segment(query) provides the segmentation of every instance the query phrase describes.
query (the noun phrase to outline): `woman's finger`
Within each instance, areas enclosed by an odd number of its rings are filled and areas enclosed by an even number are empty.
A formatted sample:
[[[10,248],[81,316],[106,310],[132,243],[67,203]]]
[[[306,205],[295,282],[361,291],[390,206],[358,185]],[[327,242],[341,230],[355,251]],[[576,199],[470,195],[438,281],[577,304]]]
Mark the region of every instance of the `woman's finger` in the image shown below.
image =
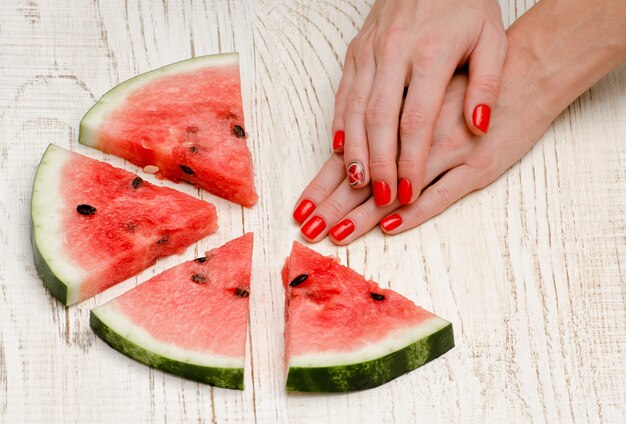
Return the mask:
[[[441,108],[446,88],[454,72],[455,65],[452,61],[444,59],[421,64],[414,64],[414,69],[400,120],[400,154],[398,162],[398,198],[401,204],[409,204],[417,198],[424,183],[425,165],[432,139],[433,129]],[[428,64],[428,69],[423,67]]]
[[[332,154],[315,177],[307,186],[296,203],[296,206],[293,212],[293,218],[300,224],[304,222],[321,202],[333,193],[345,178],[345,173],[342,155]]]
[[[376,226],[382,218],[398,207],[399,203],[395,201],[389,205],[383,207],[377,206],[373,197],[370,197],[366,202],[352,210],[330,229],[329,236],[331,241],[338,245],[347,245]]]
[[[396,234],[418,226],[442,212],[465,195],[482,187],[481,178],[475,168],[463,164],[445,173],[438,182],[427,188],[413,204],[401,208],[381,220],[380,225],[384,232],[390,234]]]
[[[505,34],[502,30],[486,25],[483,30],[469,59],[469,82],[466,92],[464,104],[464,114],[468,128],[477,136],[488,132],[492,109],[495,107],[499,93],[500,83],[507,47],[507,39]]]
[[[339,153],[343,152],[343,150],[345,139],[345,131],[344,133],[345,123],[344,116],[347,97],[350,88],[354,79],[356,68],[353,51],[353,42],[348,47],[345,60],[343,74],[338,87],[335,98],[334,116],[332,125],[333,141],[333,151]]]
[[[403,92],[406,78],[408,65],[401,56],[395,57],[395,61],[385,58],[383,52],[381,61],[377,64],[376,73],[367,107],[365,119],[369,150],[369,169],[375,202],[379,206],[389,205],[396,197],[397,175],[397,162],[398,120],[403,99]]]
[[[369,157],[366,131],[365,126],[365,115],[367,104],[375,74],[375,62],[372,48],[367,47],[361,47],[355,53],[356,72],[348,94],[347,94],[344,117],[345,123],[344,163],[349,182],[353,187],[360,188],[365,187],[369,181],[368,162]]]
[[[369,187],[359,190],[353,190],[349,184],[346,178],[335,191],[322,202],[315,210],[314,215],[309,218],[304,223],[301,228],[302,237],[311,242],[317,242],[326,236],[330,227],[334,225],[351,210],[355,208],[371,196],[371,191]]]

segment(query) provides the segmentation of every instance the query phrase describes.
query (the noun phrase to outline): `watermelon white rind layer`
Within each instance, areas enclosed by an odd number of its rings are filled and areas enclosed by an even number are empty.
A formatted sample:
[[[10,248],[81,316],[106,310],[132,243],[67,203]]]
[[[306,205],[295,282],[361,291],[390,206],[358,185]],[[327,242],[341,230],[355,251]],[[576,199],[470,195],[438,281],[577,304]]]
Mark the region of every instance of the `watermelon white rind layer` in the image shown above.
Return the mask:
[[[106,116],[111,112],[116,110],[124,101],[130,92],[148,84],[152,81],[166,75],[174,74],[191,71],[209,66],[219,66],[238,65],[238,53],[226,53],[224,54],[210,55],[179,61],[145,73],[136,76],[127,80],[116,86],[104,94],[95,105],[91,107],[80,122],[79,143],[93,147],[98,149],[98,137],[97,133]]]
[[[31,235],[36,269],[51,293],[66,305],[76,303],[79,298],[80,283],[88,273],[78,265],[63,256],[62,238],[58,237],[61,232],[61,214],[54,207],[62,196],[59,189],[62,185],[61,176],[61,171],[67,159],[66,151],[52,144],[47,148],[37,169],[34,181],[31,202]]]
[[[105,342],[118,351],[144,364],[185,378],[220,387],[240,390],[244,389],[244,358],[231,358],[215,355],[201,354],[161,342],[153,338],[146,332],[131,322],[113,306],[109,304],[105,304],[91,311],[90,318],[90,326]]]
[[[374,359],[362,359],[358,362],[339,365],[312,366],[307,364],[305,360],[291,361],[289,366],[286,387],[289,392],[346,392],[369,389],[382,385],[419,367],[437,358],[454,347],[452,324],[438,317],[435,322],[429,322],[423,323],[423,328],[416,328],[416,334],[423,334],[419,339],[405,347]],[[327,358],[309,361],[309,363],[327,362]],[[302,366],[295,365],[302,362]]]

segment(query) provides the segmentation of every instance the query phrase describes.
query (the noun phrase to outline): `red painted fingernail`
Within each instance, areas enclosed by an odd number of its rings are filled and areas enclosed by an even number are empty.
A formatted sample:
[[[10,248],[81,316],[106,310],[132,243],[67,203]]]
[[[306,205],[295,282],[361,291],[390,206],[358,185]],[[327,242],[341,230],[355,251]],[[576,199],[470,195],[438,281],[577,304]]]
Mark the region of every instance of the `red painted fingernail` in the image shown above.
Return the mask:
[[[411,200],[412,196],[412,188],[411,181],[408,179],[404,178],[400,180],[398,186],[398,198],[400,203],[404,205],[409,204]]]
[[[388,216],[383,219],[380,224],[383,229],[388,232],[393,230],[400,226],[402,223],[402,219],[400,215],[396,213]]]
[[[326,223],[321,216],[314,216],[305,223],[301,230],[302,234],[304,234],[307,238],[311,239],[315,239],[326,227]]]
[[[343,148],[345,141],[345,135],[344,131],[340,130],[339,130],[335,133],[333,141],[333,151],[337,151]]]
[[[490,121],[491,110],[489,106],[482,104],[475,107],[472,118],[474,124],[481,132],[487,133]]]
[[[293,213],[293,217],[298,223],[302,224],[306,220],[316,207],[315,203],[308,199],[304,199],[297,207]]]
[[[391,192],[390,194],[390,189],[387,183],[381,180],[378,180],[373,183],[373,189],[374,197],[375,201],[378,206],[382,206],[388,204],[390,200]]]
[[[347,170],[348,179],[351,186],[354,186],[365,182],[365,171],[363,165],[358,161],[353,161],[348,165]]]
[[[353,222],[349,219],[345,219],[334,226],[330,231],[331,236],[338,241],[342,240],[353,232],[355,227]]]

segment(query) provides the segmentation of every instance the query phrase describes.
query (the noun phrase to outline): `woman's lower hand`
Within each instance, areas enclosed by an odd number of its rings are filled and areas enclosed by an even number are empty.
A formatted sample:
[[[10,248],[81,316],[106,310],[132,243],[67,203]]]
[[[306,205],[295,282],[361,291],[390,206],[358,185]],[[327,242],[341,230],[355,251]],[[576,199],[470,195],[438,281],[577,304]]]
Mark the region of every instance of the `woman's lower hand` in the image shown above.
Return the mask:
[[[348,187],[362,188],[347,196],[355,201],[366,197],[372,181],[375,204],[381,207],[395,203],[408,204],[414,202],[427,180],[426,163],[436,120],[439,115],[446,89],[456,69],[467,62],[469,70],[469,82],[461,97],[465,128],[477,135],[487,133],[491,110],[496,104],[507,43],[498,3],[493,0],[377,0],[359,33],[348,47],[343,75],[336,97],[333,127],[335,152],[344,152],[344,163],[348,178]]]
[[[370,189],[352,190],[346,176],[341,155],[334,153],[300,196],[294,214],[297,221],[303,224],[300,232],[307,241],[316,242],[328,235],[334,243],[341,245],[348,244],[380,223],[382,230],[392,235],[415,227],[440,213],[462,197],[491,183],[528,151],[550,123],[551,119],[547,119],[535,109],[526,107],[524,99],[538,96],[531,83],[526,83],[522,73],[527,70],[520,66],[509,74],[513,83],[503,92],[498,105],[500,112],[493,122],[492,131],[487,135],[479,137],[469,131],[463,117],[463,98],[469,81],[465,75],[456,75],[448,86],[439,118],[433,132],[432,145],[426,163],[424,181],[428,185],[415,202],[409,205],[403,205],[397,200],[382,208],[377,205]]]

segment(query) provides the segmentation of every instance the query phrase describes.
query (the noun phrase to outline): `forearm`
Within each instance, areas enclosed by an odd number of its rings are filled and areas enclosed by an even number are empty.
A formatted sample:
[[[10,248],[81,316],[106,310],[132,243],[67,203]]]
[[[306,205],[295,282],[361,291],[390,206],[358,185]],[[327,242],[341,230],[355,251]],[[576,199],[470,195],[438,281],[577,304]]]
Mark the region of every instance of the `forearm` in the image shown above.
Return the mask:
[[[516,87],[523,90],[535,90],[538,96],[533,107],[551,121],[575,99],[597,81],[626,60],[626,0],[542,0],[511,26],[507,32],[509,40],[509,66],[518,67],[521,74],[525,74],[525,79],[517,84],[528,84],[528,87]]]

